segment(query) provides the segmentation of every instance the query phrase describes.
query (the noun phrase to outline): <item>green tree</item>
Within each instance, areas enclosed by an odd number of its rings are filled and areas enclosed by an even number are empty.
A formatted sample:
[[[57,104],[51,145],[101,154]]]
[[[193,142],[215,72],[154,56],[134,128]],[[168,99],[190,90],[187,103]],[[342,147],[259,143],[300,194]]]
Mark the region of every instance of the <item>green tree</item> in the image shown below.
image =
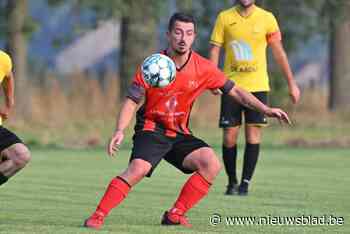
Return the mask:
[[[132,1],[128,1],[128,4],[126,8],[129,11],[123,13],[121,19],[121,40],[120,67],[120,97],[122,98],[126,95],[127,88],[134,73],[137,65],[141,63],[143,58],[154,52],[157,47],[158,32],[157,30],[159,23],[159,15],[157,12],[161,7],[158,0],[156,4],[152,4],[152,1],[148,0],[136,0]]]
[[[28,98],[30,95],[30,90],[27,84],[29,83],[28,72],[27,46],[27,42],[34,31],[37,30],[37,25],[33,19],[27,14],[28,6],[27,0],[5,0],[0,2],[0,40],[5,41],[5,48],[10,54],[13,60],[14,73],[16,78],[15,82],[16,88],[15,90],[16,94],[16,111],[27,118],[30,114],[30,103],[28,103]]]
[[[350,87],[350,47],[349,43],[350,39],[350,18],[349,14],[350,10],[350,2],[345,0],[336,0],[334,1],[327,1],[326,6],[329,10],[328,18],[330,35],[330,42],[329,44],[330,52],[329,56],[330,60],[330,85],[329,106],[330,110],[335,111],[349,110],[350,97],[350,93],[347,88]]]
[[[119,0],[106,0],[102,1],[90,0],[76,0],[74,4],[81,8],[93,11],[96,15],[98,20],[115,19],[119,21],[121,26],[120,43],[121,41],[119,70],[120,76],[120,97],[124,98],[131,79],[135,71],[136,66],[141,63],[143,59],[151,53],[154,52],[157,46],[159,18],[167,2],[158,0],[131,0],[127,1]],[[52,6],[56,6],[58,4],[67,3],[70,1],[64,0],[50,0],[49,2]]]
[[[7,29],[6,27],[7,46],[8,50],[12,57],[14,65],[14,72],[16,79],[16,102],[17,110],[22,114],[28,114],[30,109],[27,102],[29,93],[28,94],[27,83],[27,39],[25,35],[26,30],[25,26],[27,17],[27,0],[8,0],[6,6]]]
[[[273,11],[281,21],[282,29],[285,38],[287,38],[287,51],[291,51],[296,48],[304,41],[316,34],[323,35],[324,39],[329,42],[330,79],[329,80],[329,99],[328,103],[329,109],[334,111],[345,110],[349,107],[350,99],[350,94],[347,89],[350,85],[350,49],[349,45],[350,35],[349,29],[350,19],[349,13],[350,7],[350,1],[346,0],[319,0],[297,1],[279,0],[281,1],[267,0],[260,0],[262,4]]]

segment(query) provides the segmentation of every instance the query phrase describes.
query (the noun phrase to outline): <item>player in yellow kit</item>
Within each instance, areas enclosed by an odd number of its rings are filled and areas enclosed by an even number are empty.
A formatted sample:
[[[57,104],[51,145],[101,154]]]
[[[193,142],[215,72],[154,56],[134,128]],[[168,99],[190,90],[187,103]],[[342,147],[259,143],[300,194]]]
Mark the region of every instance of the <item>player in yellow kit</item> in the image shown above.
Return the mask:
[[[281,33],[277,22],[273,14],[255,5],[255,0],[238,0],[239,4],[219,13],[211,37],[210,59],[218,66],[220,51],[222,47],[225,52],[224,73],[239,86],[251,92],[261,101],[266,104],[268,91],[270,91],[267,68],[266,49],[268,45],[271,48],[276,61],[280,66],[287,81],[291,98],[293,103],[298,103],[300,96],[300,91],[295,81],[285,52],[281,40]],[[255,111],[247,109],[230,98],[226,95],[222,95],[219,125],[223,130],[223,159],[227,175],[229,180],[226,192],[227,195],[235,194],[244,195],[248,195],[248,187],[255,169],[260,149],[261,135],[261,128],[267,124],[265,116]],[[236,143],[240,127],[242,123],[242,114],[244,114],[245,132],[246,142],[241,182],[239,186],[236,174],[236,160],[237,150]]]
[[[24,167],[30,160],[31,157],[28,149],[18,137],[13,133],[7,129],[2,126],[2,122],[8,118],[11,110],[14,105],[14,77],[12,71],[12,61],[9,55],[3,51],[0,50],[0,82],[2,87],[4,91],[5,99],[5,103],[4,107],[0,108],[0,186],[6,182],[11,177]]]

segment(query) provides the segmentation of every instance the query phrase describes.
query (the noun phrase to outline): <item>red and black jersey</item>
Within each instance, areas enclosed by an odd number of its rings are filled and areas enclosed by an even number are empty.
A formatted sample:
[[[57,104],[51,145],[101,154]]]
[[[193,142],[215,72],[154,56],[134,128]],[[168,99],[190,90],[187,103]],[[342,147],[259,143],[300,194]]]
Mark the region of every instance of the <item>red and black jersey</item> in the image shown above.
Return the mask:
[[[135,131],[154,131],[163,132],[166,136],[175,137],[178,133],[185,134],[192,134],[188,128],[191,109],[196,98],[207,89],[215,89],[219,88],[228,93],[234,85],[233,82],[228,80],[224,74],[212,62],[193,51],[190,52],[187,62],[181,68],[177,69],[175,80],[168,86],[161,88],[150,87],[143,79],[141,69],[136,72],[134,79],[129,91],[128,97],[138,103],[144,95],[145,100],[144,103],[137,112],[137,119]]]

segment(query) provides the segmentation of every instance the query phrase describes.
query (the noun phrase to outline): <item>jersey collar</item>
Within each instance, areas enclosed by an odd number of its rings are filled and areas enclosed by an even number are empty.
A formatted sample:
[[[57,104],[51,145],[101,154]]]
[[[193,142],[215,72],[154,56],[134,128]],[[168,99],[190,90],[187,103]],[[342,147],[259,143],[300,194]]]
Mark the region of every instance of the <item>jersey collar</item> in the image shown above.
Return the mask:
[[[239,6],[236,6],[235,10],[236,12],[241,18],[246,19],[250,18],[254,13],[256,10],[256,6],[255,3],[252,7],[251,13],[249,15],[245,16],[244,16],[240,14],[241,6],[237,5]]]

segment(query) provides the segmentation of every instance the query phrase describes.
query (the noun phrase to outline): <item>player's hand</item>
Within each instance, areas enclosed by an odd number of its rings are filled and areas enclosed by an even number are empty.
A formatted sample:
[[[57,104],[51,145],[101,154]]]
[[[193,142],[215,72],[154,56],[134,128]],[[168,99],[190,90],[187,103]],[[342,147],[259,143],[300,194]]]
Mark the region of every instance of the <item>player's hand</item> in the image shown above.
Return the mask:
[[[219,89],[213,89],[209,91],[214,95],[221,95],[222,93],[223,92]]]
[[[7,107],[0,109],[0,115],[3,120],[4,120],[8,119],[10,111],[11,110]]]
[[[300,90],[297,84],[295,82],[289,86],[289,94],[293,104],[297,104],[299,102],[300,98]]]
[[[277,118],[281,123],[283,122],[288,124],[291,125],[291,122],[289,118],[287,113],[286,113],[282,110],[278,108],[269,108],[265,111],[265,115],[267,115],[269,117]]]
[[[116,130],[113,135],[109,142],[109,143],[107,147],[107,152],[109,156],[114,156],[116,152],[120,149],[120,146],[124,138],[124,134],[122,130]]]

